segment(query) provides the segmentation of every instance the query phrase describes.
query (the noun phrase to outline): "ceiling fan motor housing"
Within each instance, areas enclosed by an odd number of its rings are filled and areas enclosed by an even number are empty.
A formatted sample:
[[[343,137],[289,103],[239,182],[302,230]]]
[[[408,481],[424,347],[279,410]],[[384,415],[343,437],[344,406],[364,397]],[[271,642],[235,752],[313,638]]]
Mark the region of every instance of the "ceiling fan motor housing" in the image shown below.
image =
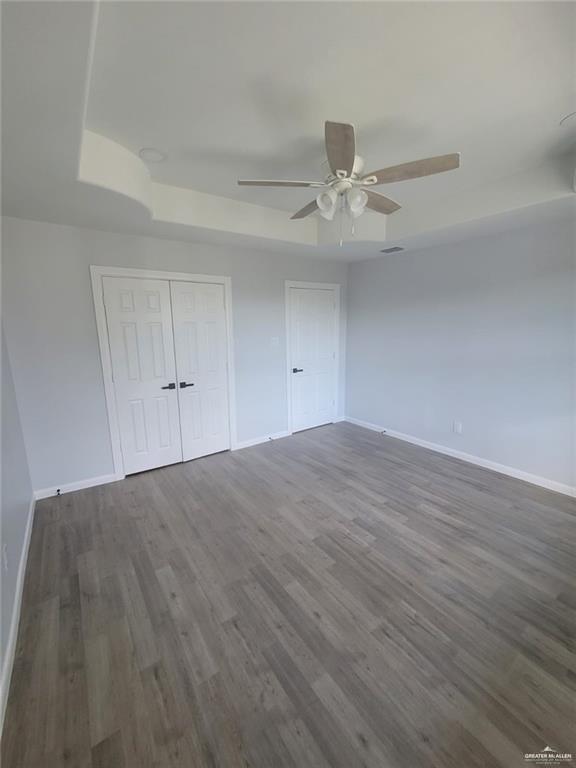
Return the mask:
[[[331,183],[331,188],[339,194],[343,194],[353,187],[353,182],[349,179],[339,179]]]
[[[334,173],[330,173],[326,178],[326,184],[338,189],[337,185],[341,182],[346,182],[348,186],[340,187],[341,191],[345,191],[351,187],[353,183],[359,183],[364,166],[364,161],[362,157],[358,155],[355,155],[354,163],[350,175],[344,170],[338,170]]]

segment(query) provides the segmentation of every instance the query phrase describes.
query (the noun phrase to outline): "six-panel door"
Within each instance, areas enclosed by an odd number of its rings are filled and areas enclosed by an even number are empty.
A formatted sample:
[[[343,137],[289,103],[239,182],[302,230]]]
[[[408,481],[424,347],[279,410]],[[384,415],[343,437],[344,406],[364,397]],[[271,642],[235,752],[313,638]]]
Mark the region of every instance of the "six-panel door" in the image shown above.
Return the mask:
[[[169,286],[168,281],[133,278],[104,277],[103,287],[116,402],[125,472],[128,474],[182,461],[179,411]]]
[[[218,284],[171,281],[171,291],[181,425],[183,460],[188,460],[230,448],[227,357],[226,314],[224,285]]]
[[[129,474],[180,461],[196,458],[230,448],[227,355],[226,311],[223,285],[218,284],[127,278],[104,277],[103,287],[115,391],[125,472]]]
[[[336,302],[334,289],[289,288],[290,344],[290,366],[292,423],[291,428],[296,431],[313,427],[332,422],[335,416],[336,388],[336,367],[335,362],[336,340]]]

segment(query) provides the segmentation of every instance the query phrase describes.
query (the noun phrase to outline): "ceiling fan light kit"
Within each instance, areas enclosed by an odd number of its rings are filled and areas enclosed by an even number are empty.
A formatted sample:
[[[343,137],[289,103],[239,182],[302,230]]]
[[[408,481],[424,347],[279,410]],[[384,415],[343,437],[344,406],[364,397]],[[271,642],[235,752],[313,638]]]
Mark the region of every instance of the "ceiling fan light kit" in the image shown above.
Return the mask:
[[[333,188],[329,188],[319,193],[316,199],[316,203],[321,216],[327,220],[333,220],[335,214],[338,198],[337,192]]]
[[[346,192],[346,198],[349,211],[353,218],[357,218],[363,213],[368,202],[368,194],[362,189],[357,187],[353,187]]]
[[[427,158],[386,168],[363,175],[364,167],[363,158],[356,153],[355,131],[353,125],[326,121],[325,126],[325,144],[330,172],[324,181],[254,180],[239,180],[238,185],[255,186],[303,187],[323,188],[316,198],[293,215],[291,219],[301,219],[317,211],[327,220],[332,220],[340,202],[342,210],[346,209],[354,219],[360,216],[367,208],[376,212],[389,215],[402,207],[393,200],[373,191],[368,188],[378,185],[422,177],[456,169],[460,166],[460,153],[455,153]]]

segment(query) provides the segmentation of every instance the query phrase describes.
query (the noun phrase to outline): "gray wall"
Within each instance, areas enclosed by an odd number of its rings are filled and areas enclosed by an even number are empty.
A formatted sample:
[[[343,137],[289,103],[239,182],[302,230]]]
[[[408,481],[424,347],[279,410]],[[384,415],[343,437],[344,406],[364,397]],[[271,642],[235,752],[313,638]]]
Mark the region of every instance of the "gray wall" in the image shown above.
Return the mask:
[[[348,288],[348,338],[347,415],[568,485],[575,485],[574,425],[575,349],[575,256],[574,225],[568,220],[553,225],[537,226],[442,247],[390,255],[382,259],[350,265]],[[461,436],[452,432],[454,419],[464,423]]]
[[[1,420],[2,458],[2,486],[0,519],[2,548],[6,547],[8,570],[2,569],[0,655],[2,672],[9,672],[4,668],[15,598],[18,569],[24,543],[25,534],[32,495],[32,488],[11,371],[4,341],[2,338],[2,387]],[[3,677],[2,686],[6,685],[9,681]],[[0,705],[4,704],[3,697]]]
[[[347,292],[348,336],[346,346],[347,372],[347,415],[569,485],[574,485],[574,328],[575,254],[574,231],[569,221],[532,227],[443,247],[405,253],[351,265]],[[346,282],[347,266],[294,255],[286,256],[125,235],[4,218],[4,309],[5,327],[34,489],[40,489],[109,474],[113,471],[88,266],[92,264],[127,266],[231,275],[233,284],[238,436],[243,441],[286,430],[284,279]],[[454,420],[463,421],[463,435],[452,432]]]
[[[113,469],[89,270],[89,265],[123,266],[232,276],[238,439],[243,441],[287,430],[287,416],[284,279],[346,283],[347,265],[298,256],[248,251],[103,232],[4,217],[3,226],[4,323],[35,491],[112,473]],[[345,339],[345,313],[342,319],[342,343]],[[274,346],[273,337],[279,337],[279,346]]]

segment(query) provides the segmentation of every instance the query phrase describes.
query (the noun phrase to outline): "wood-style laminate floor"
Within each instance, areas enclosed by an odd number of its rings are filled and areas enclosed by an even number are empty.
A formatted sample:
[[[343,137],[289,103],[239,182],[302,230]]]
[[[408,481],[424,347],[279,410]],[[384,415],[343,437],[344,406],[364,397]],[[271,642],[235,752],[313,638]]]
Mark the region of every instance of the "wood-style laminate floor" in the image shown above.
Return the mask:
[[[251,448],[177,465],[38,503],[33,531],[20,629],[3,742],[3,768],[232,768],[327,768],[481,768],[526,766],[522,753],[550,747],[576,753],[576,504],[571,499],[348,424],[338,424]]]

